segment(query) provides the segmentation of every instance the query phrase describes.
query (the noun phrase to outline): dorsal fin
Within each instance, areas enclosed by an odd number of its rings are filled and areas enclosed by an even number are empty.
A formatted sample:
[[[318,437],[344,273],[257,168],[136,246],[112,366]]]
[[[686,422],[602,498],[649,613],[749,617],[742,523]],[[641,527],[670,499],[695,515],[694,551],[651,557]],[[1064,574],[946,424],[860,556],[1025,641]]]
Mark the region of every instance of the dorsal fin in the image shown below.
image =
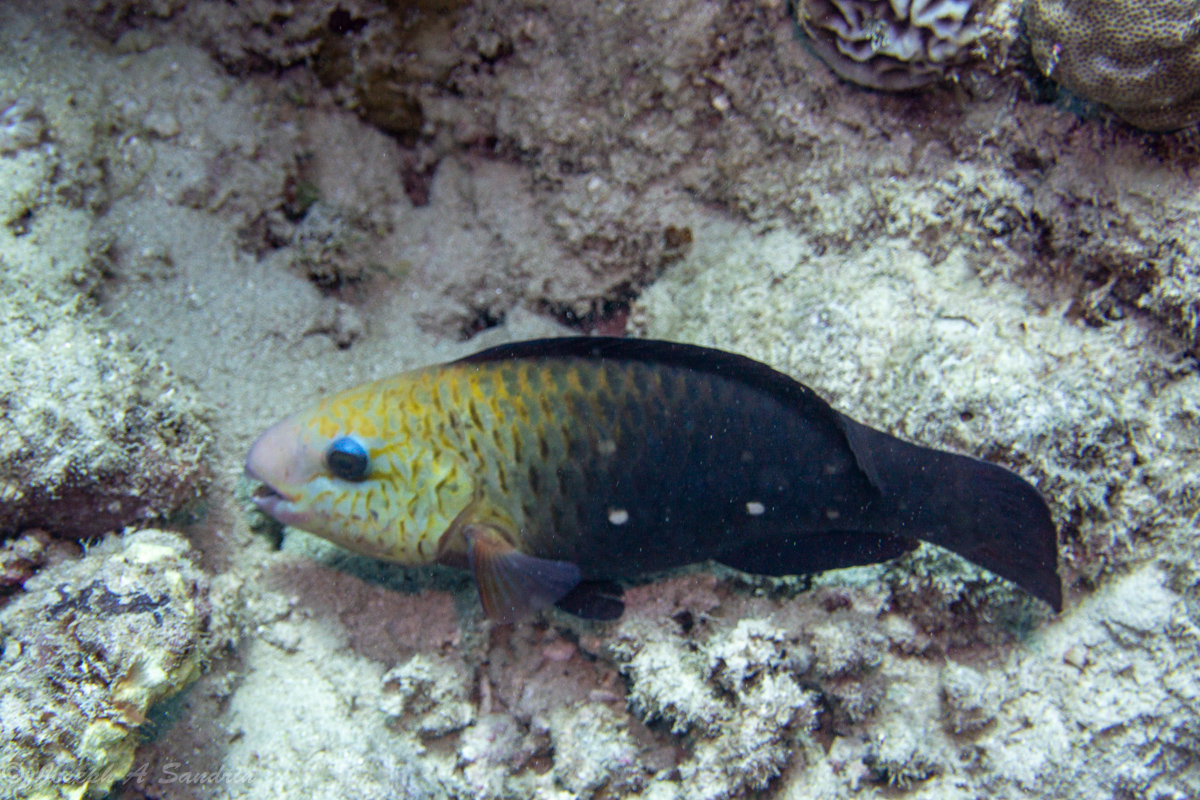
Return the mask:
[[[799,406],[805,411],[840,417],[834,409],[807,386],[765,364],[739,354],[688,344],[658,340],[614,337],[565,337],[523,341],[491,347],[453,363],[480,363],[521,359],[541,359],[570,358],[630,361],[680,367],[737,381],[775,396],[786,404]]]
[[[825,418],[842,432],[858,466],[870,483],[883,493],[884,486],[869,453],[855,434],[856,423],[835,410],[813,390],[793,378],[749,357],[720,350],[682,343],[648,339],[582,336],[530,340],[495,346],[458,360],[452,363],[481,363],[522,359],[543,359],[570,358],[632,361],[680,367],[740,382],[775,397],[784,404],[795,407],[800,413]]]

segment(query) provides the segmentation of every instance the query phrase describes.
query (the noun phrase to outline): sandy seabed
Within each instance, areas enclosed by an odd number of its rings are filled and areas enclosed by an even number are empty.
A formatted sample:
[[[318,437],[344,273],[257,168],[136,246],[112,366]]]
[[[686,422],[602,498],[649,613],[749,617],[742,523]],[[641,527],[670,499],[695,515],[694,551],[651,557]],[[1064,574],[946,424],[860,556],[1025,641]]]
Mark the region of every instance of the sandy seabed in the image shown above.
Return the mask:
[[[0,611],[0,796],[152,798],[366,797],[577,798],[1186,798],[1200,796],[1200,639],[1196,539],[1200,500],[1200,204],[1195,133],[1151,135],[1053,103],[1023,69],[1021,42],[1011,31],[994,58],[923,94],[888,95],[841,84],[804,45],[779,2],[397,4],[379,3],[67,2],[6,4],[0,11],[0,514],[5,604]],[[241,458],[259,430],[322,393],[516,339],[597,331],[688,341],[744,353],[797,377],[850,416],[904,438],[985,458],[1014,469],[1044,491],[1059,525],[1066,608],[1059,615],[947,553],[925,547],[896,563],[776,582],[703,567],[631,587],[620,622],[590,625],[556,611],[507,629],[485,622],[466,576],[448,569],[404,570],[349,556],[301,532],[277,530],[249,506]]]

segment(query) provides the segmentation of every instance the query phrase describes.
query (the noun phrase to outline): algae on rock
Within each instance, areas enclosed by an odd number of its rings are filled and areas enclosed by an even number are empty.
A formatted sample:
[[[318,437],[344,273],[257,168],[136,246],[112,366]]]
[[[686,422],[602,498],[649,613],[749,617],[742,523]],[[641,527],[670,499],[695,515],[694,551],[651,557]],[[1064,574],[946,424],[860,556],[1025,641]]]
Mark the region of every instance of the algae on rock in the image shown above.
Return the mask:
[[[137,732],[152,706],[179,691],[198,676],[203,664],[230,636],[228,609],[213,612],[209,578],[192,564],[189,544],[177,535],[152,529],[110,536],[79,559],[47,568],[26,583],[24,591],[0,612],[3,655],[0,659],[0,773],[10,782],[4,788],[19,797],[64,798],[104,792],[129,771],[139,739]]]
[[[197,499],[207,482],[206,458],[212,440],[205,414],[190,392],[167,367],[86,320],[26,297],[20,307],[10,298],[26,295],[24,291],[8,292],[9,281],[0,276],[0,344],[7,356],[0,368],[0,402],[7,410],[0,420],[0,532],[36,527],[67,537],[91,537],[168,514]]]

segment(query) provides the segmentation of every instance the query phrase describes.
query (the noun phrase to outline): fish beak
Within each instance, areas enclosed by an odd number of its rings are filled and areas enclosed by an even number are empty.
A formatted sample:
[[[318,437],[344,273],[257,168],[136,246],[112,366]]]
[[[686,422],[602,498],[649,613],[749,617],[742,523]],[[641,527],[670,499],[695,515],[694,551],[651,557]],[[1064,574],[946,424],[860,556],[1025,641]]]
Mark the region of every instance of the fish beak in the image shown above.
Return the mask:
[[[295,421],[289,418],[278,423],[261,434],[251,447],[245,462],[244,471],[247,476],[264,484],[256,489],[252,499],[261,510],[285,524],[299,524],[302,520],[294,505],[300,496],[298,492],[288,491],[290,487],[304,484],[310,477],[306,462],[300,427]]]

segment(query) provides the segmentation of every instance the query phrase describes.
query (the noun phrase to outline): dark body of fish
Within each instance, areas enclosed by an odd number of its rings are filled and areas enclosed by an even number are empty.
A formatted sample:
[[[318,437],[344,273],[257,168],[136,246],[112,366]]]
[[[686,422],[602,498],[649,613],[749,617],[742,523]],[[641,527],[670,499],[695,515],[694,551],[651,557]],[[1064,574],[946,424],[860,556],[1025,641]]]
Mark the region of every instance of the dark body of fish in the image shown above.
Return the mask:
[[[709,559],[746,572],[774,575],[800,574],[891,559],[923,540],[946,548],[1061,608],[1055,531],[1046,503],[1034,487],[1010,471],[976,459],[914,445],[850,420],[797,381],[746,357],[694,346],[646,340],[579,338],[525,342],[493,348],[453,363],[408,374],[434,386],[426,411],[439,421],[425,432],[460,459],[462,480],[470,480],[470,497],[439,536],[436,560],[473,568],[486,610],[504,622],[552,601],[580,615],[605,618],[620,614],[621,603],[606,581]],[[252,462],[248,470],[273,485]]]

